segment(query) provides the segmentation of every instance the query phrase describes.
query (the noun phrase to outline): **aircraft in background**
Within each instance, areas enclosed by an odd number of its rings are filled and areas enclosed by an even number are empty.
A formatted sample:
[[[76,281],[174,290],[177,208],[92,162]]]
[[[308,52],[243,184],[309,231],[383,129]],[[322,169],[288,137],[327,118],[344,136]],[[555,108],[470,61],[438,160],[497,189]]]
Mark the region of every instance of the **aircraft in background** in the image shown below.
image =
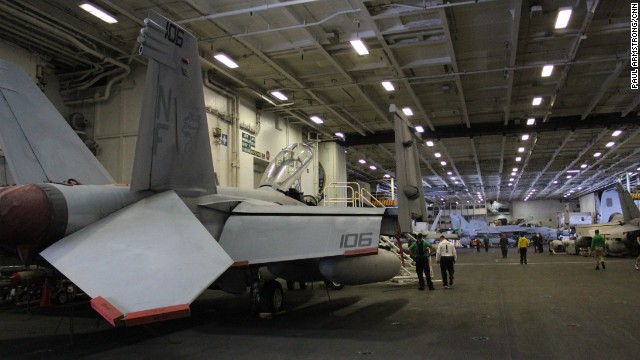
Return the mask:
[[[616,187],[622,214],[616,213],[611,214],[610,221],[606,223],[587,225],[579,225],[575,227],[577,239],[575,242],[576,252],[580,248],[590,247],[592,237],[595,235],[595,229],[599,230],[600,234],[605,237],[606,243],[606,253],[612,255],[624,255],[628,253],[629,249],[633,249],[637,248],[636,239],[640,234],[640,211],[628,192],[624,190],[621,184],[617,182]]]
[[[261,281],[260,268],[266,266],[271,273],[288,281],[301,282],[323,280],[352,285],[384,281],[397,275],[401,262],[392,252],[377,248],[381,234],[394,235],[398,218],[386,208],[354,208],[310,207],[283,194],[292,180],[310,163],[309,147],[299,143],[283,150],[267,168],[261,189],[249,190],[216,186],[204,104],[197,40],[184,29],[155,12],[151,12],[139,37],[140,52],[149,59],[131,186],[113,185],[114,181],[26,74],[14,65],[0,61],[0,145],[6,158],[7,182],[17,185],[0,188],[0,246],[17,254],[27,263],[39,260],[38,254],[90,296],[92,307],[114,326],[131,326],[188,316],[190,304],[207,288],[214,288],[237,294],[245,293],[247,288],[255,289],[262,312],[276,312],[282,307],[283,293],[279,281]]]

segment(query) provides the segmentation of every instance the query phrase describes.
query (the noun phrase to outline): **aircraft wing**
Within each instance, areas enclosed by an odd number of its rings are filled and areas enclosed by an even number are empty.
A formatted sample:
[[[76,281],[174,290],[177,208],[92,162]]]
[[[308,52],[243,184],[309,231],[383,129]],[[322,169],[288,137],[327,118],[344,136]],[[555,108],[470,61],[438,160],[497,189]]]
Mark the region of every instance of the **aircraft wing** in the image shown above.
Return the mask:
[[[16,65],[0,60],[0,146],[4,152],[8,171],[7,184],[21,184],[51,182],[59,182],[72,178],[84,184],[112,184],[114,180],[88,149],[29,76]]]
[[[259,264],[272,262],[326,257],[343,255],[347,256],[377,254],[380,234],[388,234],[395,231],[395,223],[391,224],[396,219],[388,218],[386,208],[357,208],[311,207],[283,205],[258,205],[243,201],[233,210],[222,231],[220,244],[237,265]]]
[[[174,191],[167,191],[142,200],[106,217],[91,225],[64,238],[43,251],[41,255],[91,297],[93,308],[114,325],[136,325],[161,320],[188,316],[190,303],[232,264],[231,259],[177,195]]]
[[[598,224],[588,225],[580,225],[575,227],[577,236],[582,236],[591,237],[595,236],[595,230],[599,230],[600,234],[604,236],[615,235],[620,235],[635,231],[639,231],[640,229],[639,227],[631,224],[620,224],[620,222],[613,222],[609,223]]]

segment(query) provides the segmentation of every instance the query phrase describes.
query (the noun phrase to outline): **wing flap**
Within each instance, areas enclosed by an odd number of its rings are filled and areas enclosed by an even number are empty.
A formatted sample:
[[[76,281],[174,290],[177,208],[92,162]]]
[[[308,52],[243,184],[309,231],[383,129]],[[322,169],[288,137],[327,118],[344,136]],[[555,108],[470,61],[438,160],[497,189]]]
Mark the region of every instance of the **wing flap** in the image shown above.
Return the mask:
[[[122,319],[127,325],[144,323],[188,315],[188,305],[233,263],[231,259],[180,199],[174,191],[167,191],[142,200],[107,217],[57,242],[41,253],[43,257],[94,299],[92,306],[111,323],[120,322],[120,313],[124,315]]]

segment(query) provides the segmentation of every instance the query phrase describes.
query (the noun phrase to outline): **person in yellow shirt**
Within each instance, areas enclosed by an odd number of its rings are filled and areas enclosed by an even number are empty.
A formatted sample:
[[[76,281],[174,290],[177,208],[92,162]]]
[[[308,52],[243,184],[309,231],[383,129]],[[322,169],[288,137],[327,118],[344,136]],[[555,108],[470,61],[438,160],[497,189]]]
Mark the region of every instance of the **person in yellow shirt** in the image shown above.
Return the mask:
[[[520,255],[520,263],[523,264],[527,264],[527,248],[529,244],[528,240],[523,233],[518,240],[517,247],[518,247],[518,251]]]

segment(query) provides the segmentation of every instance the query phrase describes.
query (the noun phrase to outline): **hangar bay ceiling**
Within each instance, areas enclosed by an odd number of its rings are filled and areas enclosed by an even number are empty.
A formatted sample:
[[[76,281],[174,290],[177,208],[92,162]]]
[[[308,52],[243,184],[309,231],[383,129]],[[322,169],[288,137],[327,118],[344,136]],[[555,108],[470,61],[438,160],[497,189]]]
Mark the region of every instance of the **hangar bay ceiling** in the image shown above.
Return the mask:
[[[0,37],[46,57],[62,80],[62,92],[70,102],[97,101],[129,75],[132,62],[144,62],[137,54],[137,33],[149,10],[154,10],[180,23],[199,38],[203,68],[217,84],[256,100],[261,108],[293,122],[298,122],[327,139],[344,132],[349,175],[369,182],[394,173],[393,127],[387,115],[390,104],[411,109],[410,122],[424,128],[421,163],[427,197],[464,202],[571,198],[613,185],[617,177],[640,168],[640,126],[637,115],[640,93],[630,89],[630,7],[627,1],[539,0],[409,1],[303,0],[279,1],[219,0],[213,1],[191,0],[96,0],[92,2],[114,15],[118,22],[108,25],[79,8],[77,0],[0,0]],[[573,9],[567,28],[554,28],[559,10]],[[230,69],[213,58],[223,52],[236,61],[239,67]],[[360,56],[350,43],[360,39],[369,52]],[[269,93],[277,89],[288,99],[280,101]],[[550,76],[541,76],[544,65],[554,65]],[[382,87],[384,81],[391,83],[392,92]],[[310,116],[320,117],[321,125],[311,120]]]

